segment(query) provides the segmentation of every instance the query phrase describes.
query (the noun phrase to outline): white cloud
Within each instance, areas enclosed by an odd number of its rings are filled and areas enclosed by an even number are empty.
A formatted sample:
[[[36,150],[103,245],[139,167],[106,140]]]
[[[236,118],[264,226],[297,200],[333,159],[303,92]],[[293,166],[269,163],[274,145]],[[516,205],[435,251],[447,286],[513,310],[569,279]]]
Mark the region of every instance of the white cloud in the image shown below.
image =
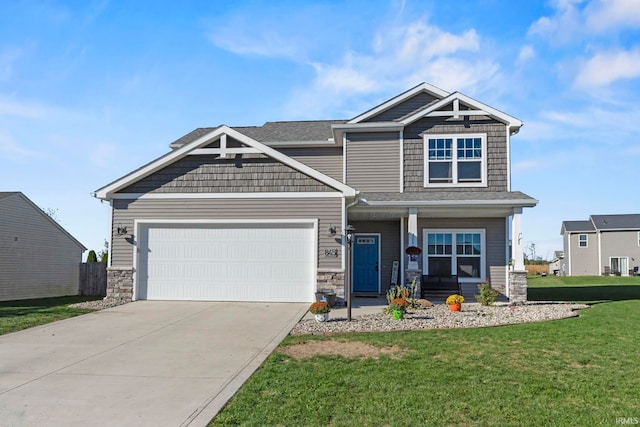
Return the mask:
[[[365,96],[383,92],[389,94],[396,93],[421,82],[426,81],[447,90],[457,90],[473,94],[479,90],[489,90],[499,73],[499,65],[484,53],[480,52],[481,40],[474,28],[458,34],[445,31],[424,21],[417,21],[379,30],[373,38],[371,50],[363,49],[358,52],[348,51],[334,63],[313,63],[316,75],[314,81],[307,87],[302,88],[293,93],[287,112],[296,116],[323,117],[325,108],[319,100],[330,100],[333,110],[342,110],[336,103],[349,101],[351,110],[342,109],[344,117],[348,117],[367,105],[354,105],[353,95]]]
[[[531,45],[524,45],[520,49],[516,63],[519,65],[521,65],[536,57],[536,52],[533,46]]]
[[[566,43],[573,39],[580,28],[581,14],[576,5],[580,4],[582,0],[559,0],[555,2],[555,14],[550,17],[541,17],[529,27],[529,35],[539,35],[556,43]]]
[[[17,160],[32,157],[35,153],[31,150],[27,148],[21,146],[13,139],[11,135],[4,131],[0,130],[0,154],[4,157],[8,158],[12,160]]]
[[[608,85],[620,79],[631,79],[640,77],[640,49],[636,49],[628,51],[621,50],[608,52],[600,52],[596,54],[584,64],[578,72],[575,81],[576,86],[581,87],[603,86]]]
[[[640,3],[636,0],[593,0],[586,6],[584,11],[587,27],[593,31],[600,32],[610,29],[631,28],[636,28],[640,27]]]

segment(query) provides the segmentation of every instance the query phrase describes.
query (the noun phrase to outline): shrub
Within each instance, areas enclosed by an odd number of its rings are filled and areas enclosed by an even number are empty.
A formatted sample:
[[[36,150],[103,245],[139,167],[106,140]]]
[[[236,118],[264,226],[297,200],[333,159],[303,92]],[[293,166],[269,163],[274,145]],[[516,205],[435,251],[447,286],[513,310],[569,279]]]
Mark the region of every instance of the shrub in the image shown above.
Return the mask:
[[[87,257],[87,261],[85,262],[97,262],[97,256],[95,251],[94,250],[90,250]]]
[[[478,285],[479,295],[474,295],[477,302],[484,306],[489,306],[493,304],[496,300],[499,294],[499,292],[491,288],[489,281],[484,282]]]
[[[311,304],[309,310],[312,314],[325,314],[330,312],[331,310],[330,305],[325,301],[318,301]]]
[[[402,298],[395,298],[389,303],[389,307],[390,311],[397,310],[405,311],[409,305],[409,301],[406,300],[408,299]]]

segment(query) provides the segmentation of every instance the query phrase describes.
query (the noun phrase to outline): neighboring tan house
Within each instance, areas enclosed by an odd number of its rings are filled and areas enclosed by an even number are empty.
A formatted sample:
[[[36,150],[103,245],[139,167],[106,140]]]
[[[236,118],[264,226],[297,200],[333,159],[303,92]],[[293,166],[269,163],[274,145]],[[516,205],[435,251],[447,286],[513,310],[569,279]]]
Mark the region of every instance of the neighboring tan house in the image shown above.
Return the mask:
[[[513,300],[526,300],[526,275],[523,263],[521,217],[523,208],[536,206],[537,200],[510,188],[510,138],[523,126],[521,121],[458,92],[449,93],[425,82],[349,120],[267,122],[263,126],[199,128],[170,144],[172,151],[96,191],[95,196],[112,204],[111,262],[108,274],[108,296],[131,299],[253,301],[312,301],[317,289],[334,289],[341,299],[345,294],[346,241],[345,226],[354,226],[352,290],[358,294],[383,295],[393,280],[404,284],[421,275],[457,275],[467,295],[475,294],[477,284],[489,277],[493,287]],[[420,256],[404,254],[411,245],[423,249]],[[509,267],[512,248],[513,268]]]
[[[594,275],[620,275],[625,276],[637,274],[640,263],[640,214],[628,214],[624,215],[591,215],[587,221],[563,221],[560,233],[563,237],[564,251],[565,256],[561,264],[562,274],[571,276]]]
[[[0,192],[0,301],[18,300],[73,295],[77,295],[79,288],[79,266],[82,261],[82,253],[87,249],[21,192]]]
[[[564,253],[561,251],[554,251],[554,257],[549,263],[549,274],[556,275],[562,275],[562,262],[564,258]]]

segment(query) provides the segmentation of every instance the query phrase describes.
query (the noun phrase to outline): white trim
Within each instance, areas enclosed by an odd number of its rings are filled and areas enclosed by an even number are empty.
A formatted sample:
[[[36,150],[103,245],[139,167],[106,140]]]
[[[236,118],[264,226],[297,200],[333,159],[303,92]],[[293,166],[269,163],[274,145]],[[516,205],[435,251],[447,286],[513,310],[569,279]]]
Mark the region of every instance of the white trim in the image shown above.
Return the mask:
[[[511,192],[511,161],[510,138],[510,131],[508,126],[505,126],[506,138],[506,142],[507,170],[507,191]]]
[[[510,290],[510,278],[511,264],[510,247],[509,243],[511,239],[510,227],[511,221],[511,216],[505,218],[505,268],[506,272],[505,277],[505,296],[509,298]]]
[[[220,158],[227,158],[227,154],[252,154],[261,153],[261,151],[256,148],[246,147],[235,147],[231,148],[205,148],[195,149],[187,155],[220,155]],[[227,136],[223,134],[222,137]]]
[[[343,170],[343,181],[346,185],[347,181],[347,146],[346,142],[347,140],[347,136],[345,132],[342,137],[343,141],[343,160],[342,164]]]
[[[598,254],[598,274],[602,274],[603,271],[602,266],[602,262],[601,243],[601,232],[597,231]]]
[[[534,199],[524,200],[520,199],[508,200],[421,200],[377,201],[369,201],[365,199],[360,199],[369,206],[376,206],[405,207],[409,205],[414,206],[430,206],[434,207],[439,206],[454,206],[458,207],[465,206],[482,207],[480,206],[494,207],[498,206],[511,207],[534,207],[539,201]],[[483,193],[477,193],[480,195]]]
[[[132,299],[135,302],[138,298],[138,288],[139,256],[140,246],[139,238],[141,231],[141,227],[149,227],[155,225],[196,225],[237,224],[311,224],[313,227],[313,241],[312,256],[313,264],[311,281],[312,285],[312,292],[317,291],[318,259],[318,254],[319,238],[318,234],[319,222],[318,218],[294,219],[158,219],[147,218],[134,220],[135,239],[133,243],[133,275],[132,280],[133,284]]]
[[[286,198],[342,198],[344,194],[337,192],[254,192],[250,193],[117,193],[112,196],[112,200],[123,199],[129,200],[148,199],[235,199]]]
[[[587,248],[589,247],[588,242],[588,234],[586,233],[578,233],[578,248]],[[585,244],[583,247],[581,244],[581,236],[585,236],[585,241],[584,239]]]
[[[506,124],[515,132],[523,125],[522,121],[465,95],[459,92],[454,92],[439,101],[424,108],[405,118],[400,122],[406,126],[422,118],[434,115],[437,116],[455,116],[454,110],[438,112],[439,109],[456,100],[460,101],[474,107],[478,110],[459,110],[458,114],[463,116],[468,115],[475,115],[479,114],[488,115]]]
[[[611,269],[611,260],[614,258],[618,259],[618,271],[620,272],[621,276],[629,276],[629,257],[627,256],[610,256],[609,259],[609,266]],[[626,267],[623,271],[620,266],[620,260],[623,260],[621,259],[626,259]],[[610,271],[613,273],[613,270]]]
[[[487,261],[486,244],[486,229],[482,228],[472,229],[450,229],[428,228],[424,228],[422,238],[424,249],[422,255],[423,266],[422,267],[422,274],[424,275],[428,274],[428,241],[427,236],[429,233],[448,234],[452,234],[451,275],[457,275],[457,256],[464,257],[469,255],[458,255],[456,252],[456,240],[455,235],[466,233],[480,234],[481,241],[480,268],[480,277],[464,278],[458,277],[458,281],[463,282],[477,283],[480,280],[484,280],[487,276],[486,265]],[[449,257],[446,255],[442,257]]]
[[[448,96],[450,93],[428,83],[422,83],[417,86],[363,113],[349,121],[348,124],[358,123],[402,103],[406,100],[422,92],[425,92],[437,98],[442,98]]]
[[[107,267],[111,267],[112,265],[113,243],[114,238],[113,237],[113,221],[114,213],[113,202],[109,201],[110,210],[109,221],[108,220],[109,232],[108,234],[109,238],[109,243],[108,254]]]
[[[404,130],[401,130],[399,135],[400,143],[400,185],[399,192],[402,193],[404,192]]]
[[[572,256],[571,249],[571,233],[568,233],[567,238],[567,251],[565,255],[567,259],[566,265],[568,266],[568,275],[572,277],[572,265],[571,260]]]
[[[462,133],[460,134],[427,134],[423,135],[423,186],[426,188],[441,188],[464,187],[488,187],[488,170],[487,133]],[[481,182],[458,182],[458,165],[460,161],[458,158],[457,140],[462,138],[477,138],[481,139],[481,144],[482,156],[480,160],[481,172]],[[452,139],[452,144],[451,148],[452,158],[450,159],[452,170],[452,183],[429,183],[429,168],[430,162],[437,162],[429,160],[429,152],[428,141],[431,139]]]
[[[362,232],[364,233],[353,233],[353,240],[354,238],[352,245],[354,249],[356,244],[356,238],[359,236],[378,236],[378,257],[377,261],[378,267],[378,286],[377,293],[381,293],[381,285],[382,287],[381,274],[382,267],[381,258],[381,250],[382,244],[381,233],[368,233]],[[353,288],[353,283],[354,275],[352,271],[351,278],[351,292],[357,292]],[[368,292],[366,291],[357,291],[360,292]],[[355,266],[355,262],[353,265]]]
[[[163,156],[135,171],[96,191],[95,196],[100,199],[111,199],[116,192],[139,180],[156,172],[187,155],[194,150],[201,148],[220,138],[224,135],[228,135],[244,144],[257,149],[264,154],[323,183],[340,191],[346,196],[355,196],[356,191],[352,188],[292,158],[233,129],[227,126],[223,125],[190,143]]]

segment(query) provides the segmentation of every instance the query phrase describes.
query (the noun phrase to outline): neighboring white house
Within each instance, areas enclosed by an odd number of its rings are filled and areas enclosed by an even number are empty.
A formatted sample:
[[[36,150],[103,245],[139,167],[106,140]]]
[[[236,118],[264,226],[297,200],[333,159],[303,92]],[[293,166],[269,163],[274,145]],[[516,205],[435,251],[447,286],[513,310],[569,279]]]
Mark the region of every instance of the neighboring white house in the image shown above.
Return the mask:
[[[0,301],[53,297],[78,294],[79,282],[79,267],[85,247],[49,216],[23,194],[19,192],[0,192]]]
[[[593,275],[618,275],[625,276],[637,274],[640,264],[640,214],[623,214],[619,215],[591,215],[587,221],[563,221],[560,233],[563,237],[564,257],[560,262],[561,274],[570,276]]]

